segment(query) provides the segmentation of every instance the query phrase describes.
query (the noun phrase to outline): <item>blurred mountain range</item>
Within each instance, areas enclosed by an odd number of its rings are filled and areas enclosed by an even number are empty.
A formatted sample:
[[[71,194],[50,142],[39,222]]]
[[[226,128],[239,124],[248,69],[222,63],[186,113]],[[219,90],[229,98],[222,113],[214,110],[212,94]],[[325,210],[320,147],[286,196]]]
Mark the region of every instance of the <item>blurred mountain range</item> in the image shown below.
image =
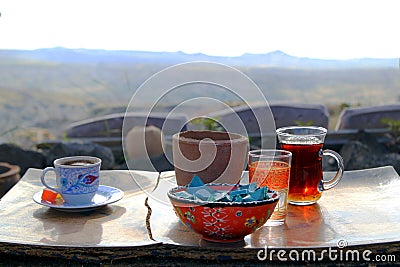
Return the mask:
[[[188,54],[181,52],[161,52],[127,51],[97,50],[81,49],[68,49],[59,47],[54,48],[31,50],[0,50],[0,61],[5,61],[19,59],[23,60],[40,61],[62,63],[144,63],[171,64],[175,64],[193,61],[208,61],[237,66],[254,66],[273,67],[296,68],[394,68],[399,68],[399,58],[384,59],[370,58],[365,58],[345,60],[329,60],[300,57],[291,56],[281,51],[276,51],[264,54],[251,54],[247,53],[237,57],[209,56],[201,53],[193,54]]]
[[[0,139],[21,144],[21,135],[30,137],[34,135],[37,141],[46,136],[37,128],[47,130],[61,138],[65,129],[71,123],[81,120],[125,111],[134,93],[148,78],[162,70],[175,64],[196,61],[208,61],[220,63],[235,67],[253,80],[270,103],[282,102],[287,103],[315,103],[329,105],[331,114],[337,116],[342,106],[376,105],[398,103],[400,99],[399,59],[378,59],[326,60],[294,57],[279,51],[259,55],[245,54],[239,57],[220,57],[197,54],[132,51],[116,51],[55,48],[32,50],[0,50]],[[239,101],[234,95],[225,90],[218,90],[214,87],[206,88],[194,86],[186,88],[182,93],[169,94],[160,99],[158,107],[161,111],[168,111],[187,99],[211,95],[230,104],[235,104]],[[230,72],[213,68],[192,69],[188,67],[170,77],[171,82],[180,77],[209,77],[206,75],[216,75],[222,79],[232,79]],[[155,93],[151,90],[147,90],[142,99],[143,105],[147,105],[147,100],[153,99]],[[140,106],[134,108],[140,112]]]

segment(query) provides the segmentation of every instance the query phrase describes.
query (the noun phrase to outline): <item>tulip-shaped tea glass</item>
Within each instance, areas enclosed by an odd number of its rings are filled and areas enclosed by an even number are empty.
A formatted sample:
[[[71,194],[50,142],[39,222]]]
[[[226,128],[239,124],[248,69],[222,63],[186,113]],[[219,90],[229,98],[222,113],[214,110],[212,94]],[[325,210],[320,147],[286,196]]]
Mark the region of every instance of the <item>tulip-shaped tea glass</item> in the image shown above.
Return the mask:
[[[265,225],[270,226],[282,225],[285,221],[287,212],[289,181],[291,163],[292,153],[288,151],[269,149],[264,149],[262,150],[253,150],[249,152],[248,165],[249,177],[249,181],[257,183],[258,187],[266,186],[270,189],[277,191],[280,195],[279,200],[271,216],[267,221]]]
[[[307,205],[314,204],[321,196],[323,191],[334,187],[339,182],[342,177],[344,169],[342,157],[334,151],[330,150],[323,150],[324,140],[328,129],[321,127],[308,126],[306,127],[296,126],[286,127],[277,129],[277,134],[280,145],[282,149],[292,152],[292,163],[291,167],[289,195],[288,196],[290,204],[303,205]],[[322,156],[332,156],[337,162],[338,166],[338,170],[335,176],[331,179],[327,181],[323,181],[322,160]]]

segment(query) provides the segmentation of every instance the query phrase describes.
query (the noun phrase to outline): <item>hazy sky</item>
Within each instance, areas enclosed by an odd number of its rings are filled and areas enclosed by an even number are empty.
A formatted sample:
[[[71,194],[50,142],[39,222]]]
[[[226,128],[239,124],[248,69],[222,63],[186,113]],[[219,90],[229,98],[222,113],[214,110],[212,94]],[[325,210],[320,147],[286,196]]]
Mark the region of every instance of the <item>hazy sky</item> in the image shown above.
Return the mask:
[[[331,1],[317,0],[230,1],[220,0],[182,1],[172,0],[36,0],[0,0],[0,49],[30,49],[56,47],[121,50],[172,51],[182,51],[188,53],[204,53],[209,55],[236,56],[246,53],[265,53],[280,50],[290,55],[303,57],[348,59],[364,57],[385,58],[400,58],[400,38],[398,33],[400,25],[400,14],[397,0],[376,0],[372,1],[336,0]]]

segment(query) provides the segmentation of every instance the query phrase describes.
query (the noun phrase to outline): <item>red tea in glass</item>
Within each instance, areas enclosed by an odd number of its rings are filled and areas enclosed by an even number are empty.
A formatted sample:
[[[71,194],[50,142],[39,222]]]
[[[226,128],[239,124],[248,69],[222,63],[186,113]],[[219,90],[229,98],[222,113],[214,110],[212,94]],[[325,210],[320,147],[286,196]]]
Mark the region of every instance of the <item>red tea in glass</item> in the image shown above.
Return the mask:
[[[292,152],[292,161],[290,177],[288,198],[290,204],[303,205],[307,205],[315,203],[322,196],[322,191],[327,190],[335,186],[342,177],[344,168],[341,156],[337,153],[331,150],[323,150],[324,140],[327,130],[321,127],[300,127],[295,126],[291,127],[278,128],[277,133],[280,145],[282,149]],[[334,178],[328,181],[323,181],[322,156],[331,156],[338,162],[338,170]]]
[[[290,180],[289,195],[288,197],[290,202],[316,202],[321,196],[322,192],[318,190],[318,186],[322,179],[322,150],[323,144],[298,145],[296,144],[281,144],[282,149],[287,150],[292,152],[292,162],[291,177],[296,177]]]

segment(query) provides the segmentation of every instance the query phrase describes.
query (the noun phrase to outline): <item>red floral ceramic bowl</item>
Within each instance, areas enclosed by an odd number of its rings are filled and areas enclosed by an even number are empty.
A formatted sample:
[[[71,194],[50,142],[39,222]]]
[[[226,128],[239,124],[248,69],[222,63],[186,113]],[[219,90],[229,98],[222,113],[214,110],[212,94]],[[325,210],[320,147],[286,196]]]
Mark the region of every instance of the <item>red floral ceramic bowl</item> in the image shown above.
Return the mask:
[[[204,240],[219,242],[234,242],[243,240],[244,237],[252,233],[264,224],[270,217],[279,199],[279,194],[275,191],[269,190],[268,193],[272,197],[266,200],[247,202],[210,202],[199,200],[191,200],[174,195],[178,192],[186,190],[187,186],[179,186],[172,189],[168,192],[168,196],[172,204],[176,214],[184,225],[196,233],[200,234]],[[211,189],[218,190],[229,191],[240,185],[234,184],[207,184]]]

